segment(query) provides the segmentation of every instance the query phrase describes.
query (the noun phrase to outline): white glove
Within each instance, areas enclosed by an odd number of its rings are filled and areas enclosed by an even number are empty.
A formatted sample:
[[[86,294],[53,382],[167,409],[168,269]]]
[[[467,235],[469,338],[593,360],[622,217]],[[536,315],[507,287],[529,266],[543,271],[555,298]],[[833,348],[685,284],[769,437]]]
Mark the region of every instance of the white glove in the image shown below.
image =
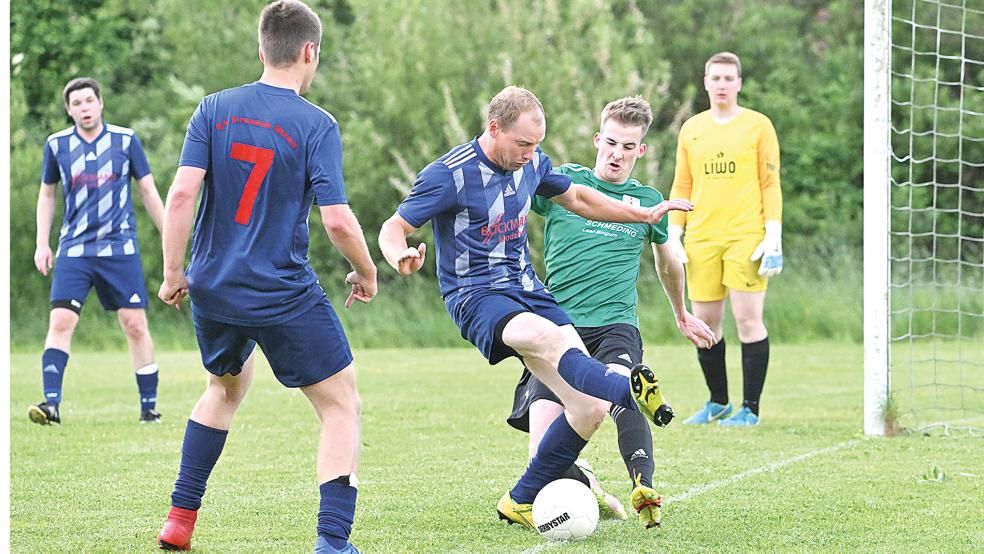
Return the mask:
[[[769,278],[780,274],[783,268],[783,259],[781,243],[781,222],[772,220],[765,223],[765,235],[764,239],[758,246],[753,253],[750,259],[754,261],[762,259],[758,273],[761,276]]]
[[[681,241],[683,230],[679,225],[670,224],[667,229],[668,239],[667,243],[670,247],[672,251],[683,264],[687,264],[689,260]]]

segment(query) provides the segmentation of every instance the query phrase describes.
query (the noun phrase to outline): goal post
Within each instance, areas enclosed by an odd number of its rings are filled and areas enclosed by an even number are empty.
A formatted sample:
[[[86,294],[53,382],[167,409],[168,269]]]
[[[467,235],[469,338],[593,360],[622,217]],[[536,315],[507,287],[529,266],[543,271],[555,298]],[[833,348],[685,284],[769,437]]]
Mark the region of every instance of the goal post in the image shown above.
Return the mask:
[[[889,353],[889,261],[890,213],[889,190],[891,185],[890,174],[890,112],[891,0],[865,0],[864,40],[864,179],[864,238],[863,255],[864,273],[863,308],[864,316],[864,431],[866,435],[883,436],[886,430],[885,413],[890,392]]]
[[[984,0],[865,0],[864,248],[864,432],[878,437],[902,430],[924,433],[964,430],[974,435],[984,434]]]

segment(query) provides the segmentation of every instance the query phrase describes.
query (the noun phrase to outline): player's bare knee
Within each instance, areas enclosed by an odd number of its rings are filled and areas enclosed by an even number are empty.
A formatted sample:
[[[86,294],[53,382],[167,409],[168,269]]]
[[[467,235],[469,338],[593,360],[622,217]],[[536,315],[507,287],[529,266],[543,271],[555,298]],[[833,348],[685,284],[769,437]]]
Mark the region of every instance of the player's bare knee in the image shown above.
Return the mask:
[[[552,324],[545,323],[533,329],[529,332],[526,347],[530,354],[536,355],[536,357],[548,360],[558,361],[564,350],[565,338],[559,328]]]
[[[329,410],[341,414],[357,416],[361,413],[361,399],[353,387],[347,386],[338,387],[333,393],[324,397],[324,406]]]
[[[149,338],[149,328],[146,318],[138,315],[131,315],[129,316],[120,317],[120,325],[125,335],[130,339],[136,341],[145,340]]]
[[[231,406],[236,407],[244,400],[246,391],[244,389],[234,388],[223,388],[221,392],[224,403]]]
[[[595,430],[599,428],[604,421],[608,414],[610,403],[603,401],[595,401],[590,404],[588,415],[590,423]]]
[[[568,409],[571,425],[579,431],[588,431],[592,433],[600,427],[607,415],[608,411],[609,403],[593,398],[587,401],[573,403]]]
[[[355,386],[354,366],[350,365],[325,380],[305,387],[301,389],[311,402],[323,424],[341,418],[359,418],[361,411],[361,401]]]
[[[352,421],[359,422],[361,415],[361,401],[358,395],[353,390],[350,394],[339,394],[327,396],[320,399],[312,399],[312,403],[319,418],[323,426],[328,426],[339,423],[343,421]]]
[[[58,335],[69,334],[73,333],[79,320],[79,315],[69,310],[57,309],[50,312],[49,327],[49,333]]]
[[[547,343],[550,339],[550,329],[545,325],[537,325],[525,328],[522,333],[503,335],[503,341],[512,346],[521,354],[525,355],[542,350],[542,345]]]
[[[235,409],[241,403],[245,396],[249,386],[244,385],[228,375],[220,378],[214,377],[210,378],[207,393],[217,400],[231,408]]]
[[[753,317],[736,318],[736,325],[741,342],[754,342],[762,339],[767,333],[764,323],[761,318]]]

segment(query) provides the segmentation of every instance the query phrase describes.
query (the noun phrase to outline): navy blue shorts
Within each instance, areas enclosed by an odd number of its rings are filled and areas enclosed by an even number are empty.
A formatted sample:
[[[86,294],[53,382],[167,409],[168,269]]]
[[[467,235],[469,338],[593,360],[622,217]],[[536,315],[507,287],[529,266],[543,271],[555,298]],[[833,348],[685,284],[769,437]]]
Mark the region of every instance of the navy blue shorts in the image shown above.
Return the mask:
[[[143,309],[147,307],[147,291],[140,254],[97,257],[58,257],[54,266],[50,299],[53,308],[62,307],[70,309],[79,313],[92,287],[95,287],[99,299],[105,311],[113,311],[123,308],[138,308]]]
[[[474,293],[449,308],[449,312],[461,332],[461,336],[476,346],[488,360],[490,365],[494,365],[509,357],[518,355],[514,350],[503,343],[501,336],[506,323],[520,313],[531,312],[547,319],[559,326],[571,325],[572,321],[555,300],[546,290],[530,291],[511,289],[504,290],[485,290]]]
[[[639,328],[622,322],[599,327],[575,327],[590,356],[606,364],[618,364],[631,369],[634,365],[642,362],[643,354],[643,346]],[[556,394],[534,376],[525,367],[514,392],[513,411],[506,420],[513,428],[529,433],[529,410],[533,402],[542,399],[550,400],[558,404],[563,404]]]
[[[219,322],[197,314],[192,303],[193,320],[205,370],[217,376],[239,375],[246,360],[258,344],[269,362],[277,379],[286,387],[303,387],[323,381],[350,365],[353,359],[348,342],[336,313],[325,297],[320,302],[298,317],[277,325],[252,327]]]

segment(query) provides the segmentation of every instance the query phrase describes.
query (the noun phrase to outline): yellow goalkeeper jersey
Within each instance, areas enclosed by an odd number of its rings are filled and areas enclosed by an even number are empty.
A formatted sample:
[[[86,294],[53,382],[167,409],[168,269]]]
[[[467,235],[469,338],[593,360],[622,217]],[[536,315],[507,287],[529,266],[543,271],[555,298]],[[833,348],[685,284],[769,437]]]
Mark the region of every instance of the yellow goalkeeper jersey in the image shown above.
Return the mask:
[[[776,133],[769,117],[744,107],[738,116],[725,124],[715,122],[709,110],[696,115],[684,123],[679,134],[674,178],[670,199],[688,199],[696,206],[692,212],[670,211],[670,223],[686,228],[687,241],[762,236],[766,220],[781,220],[782,204],[780,185],[780,152]]]

